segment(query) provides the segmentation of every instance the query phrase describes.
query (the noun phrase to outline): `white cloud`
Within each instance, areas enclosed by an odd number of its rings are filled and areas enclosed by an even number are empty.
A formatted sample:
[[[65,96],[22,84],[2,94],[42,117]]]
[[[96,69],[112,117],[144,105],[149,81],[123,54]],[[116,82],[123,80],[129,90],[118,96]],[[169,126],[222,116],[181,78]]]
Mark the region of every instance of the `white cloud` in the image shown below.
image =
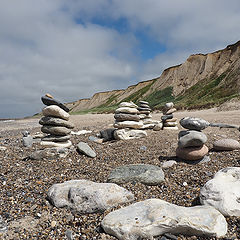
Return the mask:
[[[39,98],[47,92],[64,101],[70,101],[91,96],[95,92],[122,88],[141,80],[145,80],[159,76],[163,69],[182,62],[191,54],[201,52],[205,53],[220,49],[239,40],[240,4],[238,0],[227,1],[223,0],[168,0],[83,0],[79,1],[73,0],[40,0],[36,1],[26,0],[2,0],[0,10],[0,117],[17,116],[23,116],[30,115],[41,110],[43,106]],[[138,59],[137,51],[138,41],[133,34],[137,31],[143,31],[158,42],[165,45],[166,51],[150,60]],[[96,17],[111,21],[124,18],[129,25],[130,32],[123,34],[112,28],[108,28],[91,23]]]

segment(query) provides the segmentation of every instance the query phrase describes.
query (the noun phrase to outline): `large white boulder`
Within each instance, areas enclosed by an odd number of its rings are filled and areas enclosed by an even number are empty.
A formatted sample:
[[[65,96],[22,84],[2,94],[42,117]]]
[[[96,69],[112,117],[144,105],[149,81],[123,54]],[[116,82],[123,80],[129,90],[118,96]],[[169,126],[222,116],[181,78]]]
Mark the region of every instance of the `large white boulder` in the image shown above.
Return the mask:
[[[229,167],[221,170],[215,174],[214,178],[210,180],[201,188],[200,195],[200,200],[202,204],[211,206],[215,208],[220,211],[223,215],[228,216],[235,216],[240,217],[240,167]]]
[[[218,211],[212,207],[206,206],[184,207],[175,205],[159,199],[148,199],[131,205],[112,212],[105,216],[101,224],[105,232],[114,236],[121,240],[152,239],[165,233],[192,235],[203,236],[215,236],[219,237],[224,236],[227,232],[227,223],[223,215]]]
[[[79,213],[89,213],[102,212],[109,208],[116,206],[123,203],[133,201],[135,196],[127,190],[113,183],[96,183],[91,181],[85,180],[72,180],[62,183],[54,184],[48,191],[47,196],[51,203],[58,208],[67,207]]]
[[[138,138],[146,137],[147,135],[146,131],[142,130],[126,129],[119,129],[114,131],[114,138],[117,140],[127,140],[131,139]]]

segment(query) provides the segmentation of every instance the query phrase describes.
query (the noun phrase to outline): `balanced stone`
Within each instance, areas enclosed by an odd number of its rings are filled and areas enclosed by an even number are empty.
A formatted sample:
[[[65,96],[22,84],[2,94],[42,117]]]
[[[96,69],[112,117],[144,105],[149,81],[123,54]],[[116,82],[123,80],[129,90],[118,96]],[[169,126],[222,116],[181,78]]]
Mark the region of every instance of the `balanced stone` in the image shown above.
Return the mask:
[[[58,101],[45,95],[46,96],[41,97],[42,102],[46,105],[48,106],[52,105],[56,105],[63,109],[64,111],[68,112],[70,111],[65,105]]]
[[[136,108],[128,107],[121,107],[117,109],[116,108],[115,113],[127,113],[134,114],[138,114],[139,112]]]
[[[139,115],[135,114],[131,114],[117,113],[119,114],[115,114],[114,117],[116,120],[120,122],[121,121],[139,121],[140,119]]]
[[[148,107],[146,108],[140,107],[136,108],[142,113],[142,111],[147,112],[145,111],[149,112],[152,110]]]
[[[178,125],[178,123],[176,122],[164,122],[164,127],[174,127]]]
[[[118,205],[124,203],[130,202],[134,200],[134,195],[127,190],[113,183],[96,183],[91,181],[85,180],[71,180],[63,183],[55,184],[48,190],[47,194],[48,198],[52,204],[58,208],[67,207],[75,212],[83,214],[89,213],[102,212],[108,209]]]
[[[158,131],[162,130],[163,126],[163,124],[164,123],[160,122],[154,126],[153,129],[154,131]]]
[[[88,144],[83,142],[79,142],[77,146],[78,151],[90,157],[95,158],[96,156],[96,154],[93,150]]]
[[[139,101],[139,104],[144,104],[149,105],[149,102],[145,101],[141,101],[143,100]]]
[[[123,208],[114,211],[105,216],[101,224],[105,232],[110,234],[121,240],[153,239],[166,233],[181,234],[206,237],[223,237],[227,232],[227,223],[224,217],[220,212],[213,208],[208,206],[200,206],[188,207],[178,206],[159,199],[147,199],[147,200],[135,203]]]
[[[42,141],[39,143],[43,146],[52,147],[64,148],[68,148],[72,146],[72,142],[69,140],[68,141],[60,142],[46,141]]]
[[[138,121],[125,121],[121,122],[115,122],[113,126],[116,128],[129,128],[138,129],[142,127],[143,126],[143,122],[142,121],[136,122]]]
[[[145,108],[143,109],[147,108],[150,108],[148,104],[140,104],[139,107],[141,108]]]
[[[147,133],[146,132],[142,130],[126,129],[119,129],[114,131],[114,138],[117,140],[126,140],[145,137],[147,136]]]
[[[164,109],[169,109],[173,108],[174,105],[173,102],[169,102],[167,103],[166,103],[164,107],[166,108]]]
[[[236,149],[240,149],[240,144],[237,140],[231,139],[222,139],[215,141],[213,144],[213,149],[219,151],[231,151]]]
[[[208,127],[210,123],[203,119],[198,118],[186,117],[184,119],[183,117],[180,121],[181,126],[188,129],[193,130],[201,131],[202,130]]]
[[[170,115],[165,115],[161,116],[161,119],[163,122],[167,120],[168,119],[172,119],[173,118],[173,114],[168,114]]]
[[[179,136],[178,146],[182,148],[187,147],[199,147],[203,145],[207,140],[207,136],[203,133],[199,131],[191,130],[187,131],[180,131],[178,136]]]
[[[71,122],[64,120],[63,119],[54,117],[46,116],[47,117],[42,117],[39,122],[39,124],[44,125],[62,126],[65,127],[72,129],[74,128],[74,126]]]
[[[113,128],[108,128],[110,129],[105,129],[100,131],[100,137],[103,138],[104,141],[109,141],[114,140],[114,131],[117,129]]]
[[[70,137],[70,135],[60,136],[52,135],[48,135],[44,137],[40,140],[44,141],[48,141],[59,142],[64,142],[68,140],[70,140],[71,135]]]
[[[70,115],[65,111],[58,106],[56,105],[52,105],[45,107],[42,111],[43,115],[46,116],[58,117],[63,119],[65,120],[69,120]]]
[[[50,125],[45,125],[43,126],[42,126],[41,130],[43,133],[52,134],[50,135],[64,136],[70,134],[71,130],[65,127],[54,126]]]
[[[178,119],[176,118],[172,118],[170,119],[166,119],[165,122],[177,122]]]
[[[171,127],[165,126],[164,125],[163,130],[178,130],[178,127],[177,126]]]
[[[177,157],[178,157],[185,160],[198,160],[203,158],[208,152],[208,147],[205,145],[203,145],[199,147],[189,147],[183,148],[179,147],[176,149],[176,153]]]
[[[123,183],[132,182],[140,182],[147,185],[157,185],[164,181],[164,173],[160,167],[152,165],[146,164],[133,164],[131,165],[127,165],[118,167],[113,170],[110,174],[108,178],[108,182],[111,182],[119,184]]]
[[[221,170],[215,174],[214,178],[210,180],[201,188],[200,195],[200,200],[202,204],[214,207],[216,209],[220,212],[225,216],[233,216],[240,217],[240,200],[239,202],[240,196],[240,167],[229,167]]]
[[[172,114],[173,113],[177,111],[177,109],[176,108],[172,108],[163,113],[166,115]]]
[[[122,107],[126,107],[137,108],[137,105],[132,102],[123,102],[119,104],[120,109]]]

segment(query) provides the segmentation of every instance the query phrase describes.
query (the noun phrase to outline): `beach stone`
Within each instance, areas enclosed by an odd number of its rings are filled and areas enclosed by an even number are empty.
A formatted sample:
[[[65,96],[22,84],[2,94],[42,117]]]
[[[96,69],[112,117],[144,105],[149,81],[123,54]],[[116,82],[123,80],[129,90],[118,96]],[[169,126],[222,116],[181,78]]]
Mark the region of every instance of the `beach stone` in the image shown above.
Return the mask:
[[[178,130],[178,127],[177,126],[171,127],[165,126],[164,125],[163,130]]]
[[[187,129],[200,131],[208,127],[210,123],[203,119],[199,118],[185,117],[186,118],[182,118],[180,121],[181,126]]]
[[[96,157],[96,153],[95,152],[88,144],[83,142],[79,142],[77,146],[78,151],[90,157],[94,158]]]
[[[54,97],[50,94],[48,93],[44,95],[47,96],[45,97],[52,98],[53,100]]]
[[[116,128],[122,129],[123,128],[129,128],[138,129],[142,127],[143,126],[143,122],[142,121],[136,122],[138,121],[125,121],[121,122],[115,122],[113,126]]]
[[[178,122],[164,122],[164,127],[174,127],[178,125]]]
[[[149,105],[149,102],[141,100],[140,99],[139,104],[144,104]]]
[[[70,129],[73,129],[74,128],[74,124],[71,123],[71,122],[64,120],[60,118],[52,117],[48,116],[44,116],[46,117],[43,117],[39,120],[39,124],[42,125],[46,125],[61,126],[66,127]]]
[[[138,106],[132,102],[123,102],[119,104],[120,109],[122,107],[126,107],[137,108]]]
[[[126,140],[145,137],[147,136],[147,134],[144,130],[140,130],[124,129],[119,129],[115,131],[114,132],[114,138],[117,140]]]
[[[117,113],[119,114],[115,114],[114,117],[116,120],[116,121],[120,122],[121,121],[138,121],[140,120],[140,116],[136,114],[131,114]]]
[[[23,146],[26,147],[32,147],[33,141],[33,137],[30,135],[26,136],[28,137],[23,137],[22,140]]]
[[[118,238],[124,240],[153,239],[153,237],[161,236],[165,233],[182,234],[193,236],[218,237],[223,237],[227,232],[227,223],[224,217],[220,212],[213,208],[208,206],[200,206],[188,207],[178,206],[159,199],[147,199],[147,200],[135,203],[123,208],[111,212],[105,216],[101,224],[105,232]]]
[[[53,98],[51,98],[45,95],[46,96],[42,96],[41,99],[43,103],[44,104],[48,106],[52,105],[56,105],[63,109],[64,111],[69,112],[70,110],[63,104],[57,100],[56,100]]]
[[[219,171],[215,174],[213,179],[209,180],[200,190],[200,200],[202,204],[214,207],[216,209],[220,212],[225,216],[233,216],[240,217],[240,167],[228,167]]]
[[[58,117],[63,119],[65,120],[69,120],[70,115],[65,111],[58,106],[56,105],[52,105],[45,107],[42,111],[43,115],[46,116]]]
[[[177,147],[176,152],[177,157],[178,157],[185,160],[190,160],[190,161],[194,160],[198,160],[203,158],[208,152],[208,147],[205,145],[203,145],[199,147],[189,147],[185,148]]]
[[[187,131],[180,131],[178,136],[179,136],[178,146],[182,148],[187,147],[199,147],[203,145],[203,144],[207,142],[207,136],[203,133],[199,131],[191,130]]]
[[[219,151],[230,151],[238,149],[240,149],[240,144],[237,140],[231,139],[224,138],[226,139],[221,139],[214,142],[213,145],[213,149]]]
[[[175,165],[176,164],[178,163],[174,160],[167,160],[169,161],[165,161],[163,162],[161,167],[164,169],[169,168]]]
[[[143,123],[145,124],[139,129],[153,129],[154,128],[156,124],[155,123],[151,123],[147,124]]]
[[[159,123],[160,123],[160,121],[151,119],[152,118],[146,118],[142,120],[144,124],[155,124],[155,125]]]
[[[139,111],[141,114],[149,115],[151,112],[150,110],[143,110]]]
[[[3,233],[7,232],[8,230],[8,229],[7,222],[6,224],[2,217],[0,214],[0,234]]]
[[[173,102],[170,102],[166,103],[164,107],[165,109],[169,109],[173,108],[174,105]]]
[[[108,128],[110,129],[105,129],[100,131],[100,137],[103,138],[104,141],[108,141],[115,140],[114,135],[114,131],[117,129],[113,128]]]
[[[50,201],[54,206],[58,208],[67,207],[76,212],[82,214],[101,212],[118,205],[124,203],[130,202],[134,200],[134,195],[127,190],[113,183],[96,183],[91,181],[85,180],[71,180],[63,183],[54,184],[47,192],[47,196]]]
[[[158,131],[162,130],[163,126],[163,124],[164,123],[160,122],[159,123],[155,125],[153,129],[154,131]]]
[[[115,168],[110,174],[107,181],[119,184],[123,183],[132,182],[140,182],[146,185],[157,185],[163,182],[164,180],[164,173],[160,167],[152,165],[146,164],[132,164],[130,165],[126,165]]]
[[[161,120],[164,122],[168,119],[172,119],[173,118],[173,114],[168,114],[170,115],[165,115],[161,116]]]
[[[148,107],[146,108],[140,107],[136,108],[142,113],[142,111],[147,112],[145,111],[149,112],[152,110]]]
[[[70,140],[71,136],[70,135],[60,136],[52,135],[48,135],[44,137],[40,140],[44,141],[48,141],[59,142],[67,142],[65,141]]]
[[[178,119],[176,118],[172,118],[170,119],[166,119],[165,122],[177,122]]]
[[[69,140],[65,142],[61,142],[47,141],[42,141],[41,140],[40,145],[48,147],[53,147],[64,148],[68,148],[72,146],[72,142]]]
[[[23,138],[24,137],[26,137],[30,135],[30,132],[26,130],[22,131]]]
[[[93,136],[89,136],[89,138],[88,139],[93,142],[98,143],[103,143],[104,139]]]
[[[134,114],[138,114],[139,112],[136,108],[128,107],[121,107],[117,109],[116,108],[115,113],[127,113]]]
[[[48,125],[44,125],[43,127],[42,125],[41,131],[44,133],[50,134],[52,135],[63,136],[67,135],[71,133],[71,130],[65,127],[57,126]]]
[[[57,148],[44,148],[46,149],[36,151],[30,154],[29,158],[33,160],[41,160],[45,159],[52,160],[58,158],[62,158],[66,157],[69,153],[69,149],[67,148],[59,148],[55,147]]]
[[[167,109],[169,110],[162,112],[166,115],[168,115],[173,113],[177,111],[177,109],[175,108],[170,108],[172,109]]]
[[[0,151],[6,151],[7,149],[7,147],[1,146],[0,147]]]
[[[149,105],[147,104],[140,104],[139,107],[141,108],[145,108],[143,109],[147,108],[150,109]]]

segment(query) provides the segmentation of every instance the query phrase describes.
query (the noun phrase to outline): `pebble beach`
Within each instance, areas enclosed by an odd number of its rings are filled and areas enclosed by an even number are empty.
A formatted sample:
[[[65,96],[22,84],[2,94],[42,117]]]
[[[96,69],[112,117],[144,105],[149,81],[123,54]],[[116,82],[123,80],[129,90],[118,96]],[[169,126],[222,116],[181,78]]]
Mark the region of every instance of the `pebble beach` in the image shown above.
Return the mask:
[[[163,169],[165,176],[165,180],[162,184],[155,186],[150,186],[137,182],[119,184],[134,194],[134,203],[151,198],[158,198],[177,205],[187,207],[200,205],[199,198],[200,189],[207,181],[213,178],[214,174],[225,167],[240,167],[240,159],[239,150],[229,151],[212,151],[213,142],[222,138],[231,138],[239,141],[240,132],[236,129],[210,127],[203,130],[208,139],[206,144],[209,149],[208,155],[211,161],[196,164],[192,164],[181,161],[176,157],[176,150],[178,141],[177,136],[182,127],[178,124],[179,130],[163,130],[159,131],[147,130],[147,137],[143,138],[124,141],[112,141],[101,143],[91,142],[89,136],[95,136],[100,130],[112,127],[114,120],[113,114],[88,114],[86,115],[71,115],[70,120],[75,126],[74,131],[87,130],[92,132],[80,135],[71,135],[72,146],[66,154],[42,157],[41,159],[32,159],[28,157],[35,152],[45,148],[36,141],[31,148],[23,147],[22,142],[22,131],[28,130],[32,136],[40,132],[39,118],[33,118],[11,121],[0,121],[0,181],[1,185],[0,200],[0,215],[2,219],[0,226],[0,239],[96,239],[103,240],[118,239],[105,233],[100,224],[104,217],[110,212],[121,207],[130,205],[126,203],[100,213],[80,215],[65,208],[55,208],[47,199],[47,191],[53,184],[71,180],[85,179],[101,183],[107,182],[108,177],[112,169],[120,166],[130,164],[151,164],[161,167],[166,161],[173,160],[178,162],[170,167]],[[214,123],[239,124],[240,110],[218,112],[215,108],[210,110],[176,112],[175,115],[179,120],[185,116],[198,117]],[[236,217],[227,217],[228,229],[227,235],[223,239],[240,239],[240,219]],[[79,153],[75,148],[80,141],[85,142],[96,152],[96,158],[91,158]],[[155,237],[159,240],[170,239],[219,239],[216,237],[204,237],[177,235]],[[161,113],[152,113],[153,119],[161,120]]]

